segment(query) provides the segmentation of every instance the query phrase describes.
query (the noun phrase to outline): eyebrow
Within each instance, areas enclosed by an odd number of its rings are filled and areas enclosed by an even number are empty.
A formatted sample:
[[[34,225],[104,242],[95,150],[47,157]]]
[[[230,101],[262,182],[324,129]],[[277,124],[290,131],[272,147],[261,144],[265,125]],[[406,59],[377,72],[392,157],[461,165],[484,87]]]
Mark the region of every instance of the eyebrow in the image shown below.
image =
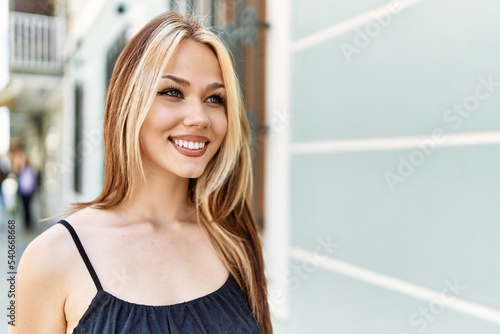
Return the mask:
[[[172,75],[164,75],[163,74],[162,79],[169,79],[180,85],[187,86],[189,87],[191,85],[190,82],[182,78]],[[221,88],[225,89],[225,88],[224,84],[217,82],[215,82],[208,85],[207,88],[213,90]]]

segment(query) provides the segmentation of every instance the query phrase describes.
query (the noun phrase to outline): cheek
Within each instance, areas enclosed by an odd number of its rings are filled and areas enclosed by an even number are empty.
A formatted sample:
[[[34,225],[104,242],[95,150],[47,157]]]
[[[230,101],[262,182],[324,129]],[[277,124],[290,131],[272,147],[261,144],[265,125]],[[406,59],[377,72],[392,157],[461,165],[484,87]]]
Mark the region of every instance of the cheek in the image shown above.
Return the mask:
[[[214,124],[214,130],[216,131],[217,135],[221,137],[221,141],[224,139],[227,133],[228,127],[228,122],[226,113],[221,115],[218,115],[218,117],[216,120]]]
[[[179,122],[178,118],[175,113],[169,112],[164,110],[159,112],[155,110],[151,110],[144,121],[141,130],[141,134],[145,141],[153,141],[166,140],[166,134]]]
[[[155,100],[152,105],[145,119],[151,129],[163,130],[164,129],[172,126],[180,121],[179,117],[182,113],[179,110],[165,102]]]
[[[151,135],[154,131],[154,127],[150,119],[148,118],[147,117],[141,127],[139,135],[139,139],[141,147],[141,150],[143,145],[147,145],[151,140]]]

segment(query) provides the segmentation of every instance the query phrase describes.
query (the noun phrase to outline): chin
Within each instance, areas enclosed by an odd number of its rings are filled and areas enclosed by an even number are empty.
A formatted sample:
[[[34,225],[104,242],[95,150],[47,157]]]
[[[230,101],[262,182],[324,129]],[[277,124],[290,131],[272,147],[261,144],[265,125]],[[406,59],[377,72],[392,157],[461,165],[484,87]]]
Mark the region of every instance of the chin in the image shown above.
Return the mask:
[[[194,179],[198,178],[203,174],[204,170],[200,170],[202,171],[186,171],[178,175],[184,178],[187,178]]]

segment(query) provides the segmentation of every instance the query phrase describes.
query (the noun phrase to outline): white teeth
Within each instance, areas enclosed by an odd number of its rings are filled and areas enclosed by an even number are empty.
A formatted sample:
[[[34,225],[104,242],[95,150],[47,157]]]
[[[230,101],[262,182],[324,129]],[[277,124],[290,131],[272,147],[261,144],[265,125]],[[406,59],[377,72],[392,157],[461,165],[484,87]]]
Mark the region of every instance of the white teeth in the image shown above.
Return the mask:
[[[174,139],[174,143],[178,146],[192,150],[194,150],[201,149],[205,147],[205,143],[203,142],[195,142],[183,140]]]

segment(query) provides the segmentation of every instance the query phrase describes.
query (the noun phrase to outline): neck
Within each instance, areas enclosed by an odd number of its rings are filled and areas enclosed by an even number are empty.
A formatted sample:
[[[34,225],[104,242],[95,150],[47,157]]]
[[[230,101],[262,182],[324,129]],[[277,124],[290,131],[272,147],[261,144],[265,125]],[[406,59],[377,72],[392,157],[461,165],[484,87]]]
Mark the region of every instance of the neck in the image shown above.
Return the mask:
[[[117,212],[127,220],[131,222],[148,222],[158,227],[164,226],[174,222],[179,222],[188,220],[192,217],[193,211],[188,195],[189,179],[180,177],[176,175],[164,172],[160,173],[149,173],[145,169],[146,180],[141,180],[129,198],[122,203],[117,208]]]

